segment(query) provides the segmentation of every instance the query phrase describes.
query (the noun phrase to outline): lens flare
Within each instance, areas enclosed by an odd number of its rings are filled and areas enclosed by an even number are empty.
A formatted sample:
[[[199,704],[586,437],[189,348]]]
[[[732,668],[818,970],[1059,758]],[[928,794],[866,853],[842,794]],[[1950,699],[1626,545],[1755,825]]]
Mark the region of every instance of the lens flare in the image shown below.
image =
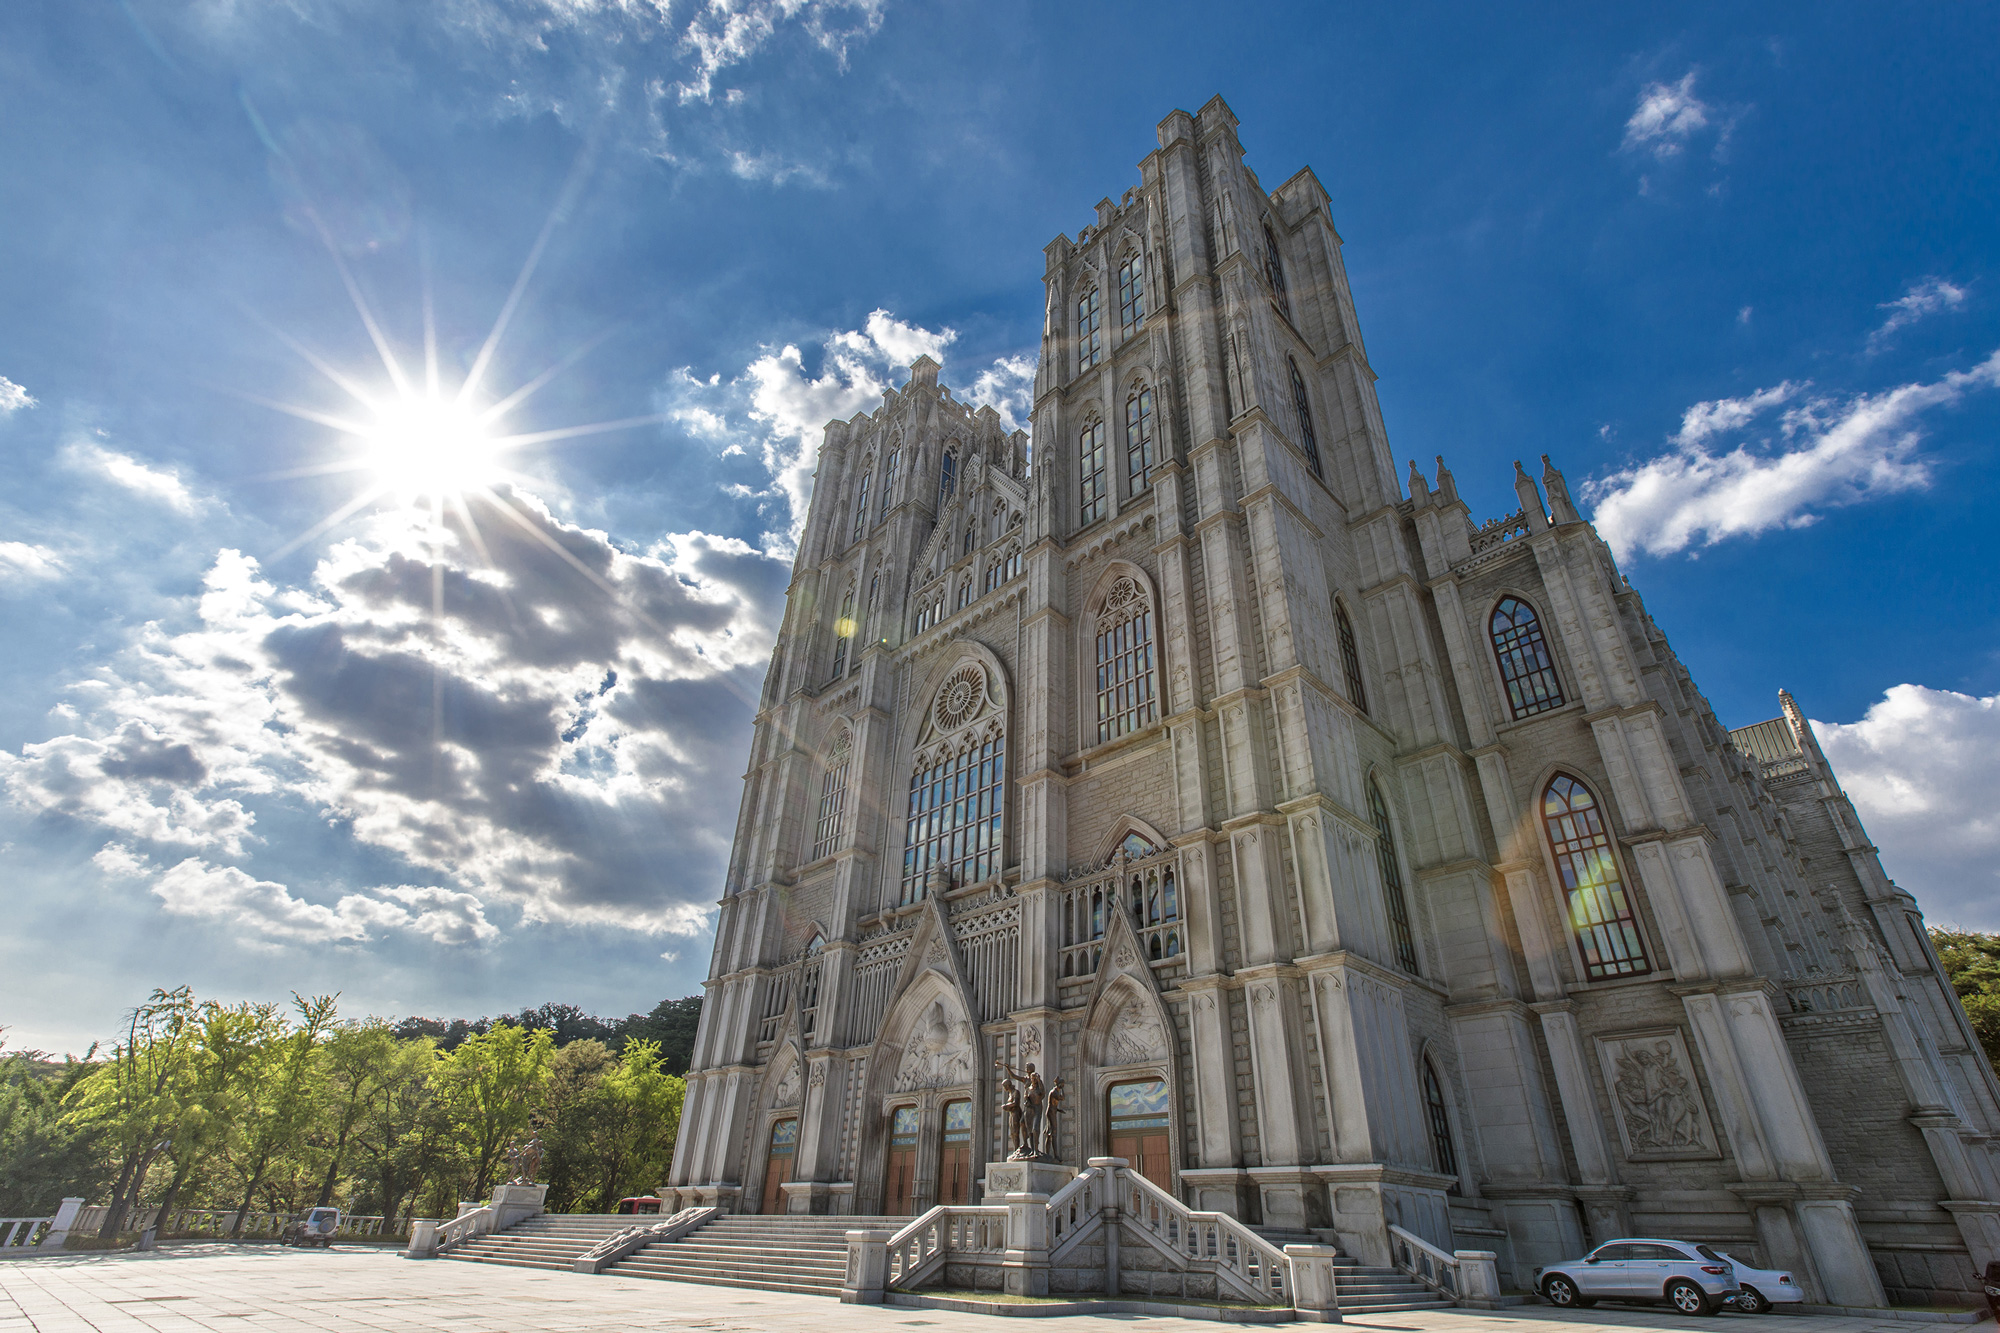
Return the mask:
[[[401,394],[372,404],[375,417],[364,438],[366,467],[386,490],[408,496],[451,497],[486,488],[501,479],[500,446],[486,431],[482,416],[455,400],[432,395]]]

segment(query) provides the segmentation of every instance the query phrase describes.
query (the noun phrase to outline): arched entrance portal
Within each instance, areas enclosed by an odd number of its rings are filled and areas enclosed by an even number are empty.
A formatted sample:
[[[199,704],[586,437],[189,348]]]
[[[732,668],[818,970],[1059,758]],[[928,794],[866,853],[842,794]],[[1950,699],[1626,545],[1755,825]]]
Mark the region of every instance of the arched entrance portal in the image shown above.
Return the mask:
[[[761,1210],[765,1214],[781,1213],[785,1211],[785,1201],[780,1185],[791,1180],[797,1150],[799,1123],[797,1117],[788,1117],[772,1123]]]
[[[968,1100],[955,1100],[946,1103],[943,1108],[938,1203],[946,1205],[965,1205],[971,1203],[972,1168],[972,1102]]]
[[[885,1194],[885,1215],[906,1216],[915,1214],[916,1175],[919,1128],[919,1114],[916,1105],[903,1105],[892,1109],[887,1156],[887,1174]]]
[[[1164,1190],[1172,1191],[1169,1142],[1169,1102],[1166,1081],[1158,1078],[1114,1084],[1105,1093],[1110,1156],[1126,1158],[1136,1170]]]

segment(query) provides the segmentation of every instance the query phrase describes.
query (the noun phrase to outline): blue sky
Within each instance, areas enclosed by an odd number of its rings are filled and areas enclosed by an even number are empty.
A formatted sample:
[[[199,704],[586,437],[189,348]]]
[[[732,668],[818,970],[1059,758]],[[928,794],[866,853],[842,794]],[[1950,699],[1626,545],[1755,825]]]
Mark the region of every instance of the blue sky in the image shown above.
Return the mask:
[[[801,0],[86,0],[0,10],[0,116],[8,127],[0,237],[0,1020],[10,1044],[80,1050],[156,983],[230,996],[341,989],[349,1012],[478,1015],[556,998],[619,1014],[698,987],[758,689],[821,423],[862,410],[917,352],[942,356],[947,383],[1018,414],[1040,323],[1040,247],[1131,185],[1161,115],[1225,95],[1265,182],[1311,165],[1330,192],[1397,456],[1445,455],[1480,519],[1512,509],[1511,460],[1553,455],[1728,725],[1772,717],[1782,686],[1816,719],[1895,875],[1942,921],[2000,929],[2000,665],[1994,568],[2000,504],[2000,107],[1990,6],[1461,6],[1078,6]],[[400,470],[350,466],[366,446],[328,421],[370,422],[399,396],[352,293],[422,398],[427,291],[445,397],[481,366],[472,401],[483,409],[567,362],[492,428],[517,437],[639,417],[640,425],[510,447],[498,494],[438,538]],[[481,351],[532,256],[501,338]]]

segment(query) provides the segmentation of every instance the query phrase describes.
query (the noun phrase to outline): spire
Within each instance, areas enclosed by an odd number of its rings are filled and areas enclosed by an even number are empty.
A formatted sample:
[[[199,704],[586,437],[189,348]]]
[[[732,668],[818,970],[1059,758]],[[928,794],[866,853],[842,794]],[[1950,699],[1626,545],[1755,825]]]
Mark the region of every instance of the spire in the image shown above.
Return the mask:
[[[1514,466],[1515,472],[1514,487],[1522,505],[1522,510],[1530,532],[1545,530],[1548,526],[1548,520],[1542,504],[1541,495],[1534,480],[1526,473],[1520,461],[1515,459]]]
[[[1408,487],[1410,496],[1418,508],[1427,508],[1432,502],[1431,489],[1412,458],[1409,462],[1409,478]]]
[[[1459,496],[1456,488],[1454,476],[1446,465],[1441,454],[1435,456],[1438,472],[1438,490],[1441,504],[1459,504]]]
[[[1579,521],[1579,516],[1569,495],[1563,474],[1551,463],[1549,454],[1542,454],[1544,466],[1542,484],[1547,493],[1549,506],[1554,522],[1559,524]]]

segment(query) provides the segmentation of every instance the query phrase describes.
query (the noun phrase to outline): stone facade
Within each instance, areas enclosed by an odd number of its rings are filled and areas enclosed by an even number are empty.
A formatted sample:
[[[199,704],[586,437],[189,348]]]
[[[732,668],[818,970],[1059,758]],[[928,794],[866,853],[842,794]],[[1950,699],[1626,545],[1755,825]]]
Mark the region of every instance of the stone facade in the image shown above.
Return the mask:
[[[1927,941],[1916,902],[1890,882],[1799,710],[1733,733],[1721,726],[1554,470],[1514,476],[1520,511],[1476,526],[1445,467],[1398,482],[1324,190],[1308,169],[1268,192],[1245,164],[1234,117],[1221,99],[1165,118],[1135,187],[1045,250],[1047,315],[1029,437],[954,399],[926,357],[876,411],[830,425],[756,728],[670,1194],[677,1203],[875,1214],[970,1198],[963,1166],[1004,1156],[993,1063],[1036,1064],[1064,1082],[1060,1156],[1138,1155],[1182,1199],[1269,1228],[1329,1230],[1364,1263],[1388,1262],[1390,1223],[1444,1246],[1498,1250],[1506,1282],[1612,1234],[1703,1239],[1796,1273],[1816,1299],[1857,1306],[1969,1293],[1974,1265],[2000,1257],[2000,1093]]]

